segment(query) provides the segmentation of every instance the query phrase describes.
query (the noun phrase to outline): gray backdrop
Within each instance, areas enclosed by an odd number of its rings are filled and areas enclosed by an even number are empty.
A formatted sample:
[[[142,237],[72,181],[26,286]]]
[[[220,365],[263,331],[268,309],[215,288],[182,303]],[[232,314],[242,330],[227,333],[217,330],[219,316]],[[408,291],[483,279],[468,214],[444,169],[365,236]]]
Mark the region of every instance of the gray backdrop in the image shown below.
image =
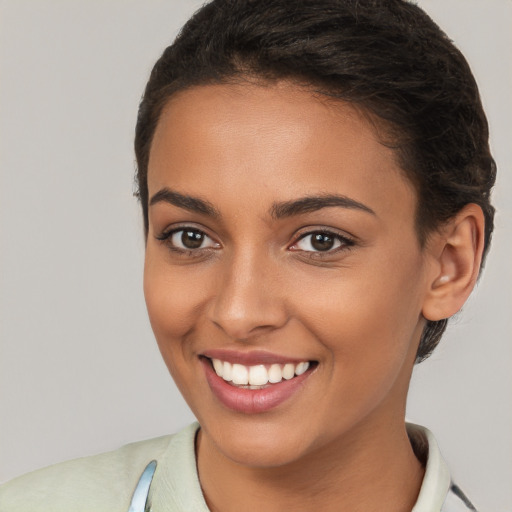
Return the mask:
[[[157,351],[146,315],[142,291],[143,240],[138,205],[132,195],[133,156],[132,140],[137,104],[152,63],[200,2],[196,1],[120,0],[99,1],[45,0],[0,0],[0,217],[1,221],[0,302],[0,481],[57,461],[116,448],[128,442],[172,432],[194,419],[175,388]],[[491,126],[492,142],[500,177],[494,197],[498,212],[493,246],[482,281],[465,310],[452,325],[436,355],[416,369],[411,388],[407,418],[432,428],[456,479],[483,511],[504,512],[512,506],[512,323],[512,212],[507,196],[512,190],[511,148],[512,34],[512,2],[508,0],[423,0],[419,2],[450,35],[467,56],[479,82]]]

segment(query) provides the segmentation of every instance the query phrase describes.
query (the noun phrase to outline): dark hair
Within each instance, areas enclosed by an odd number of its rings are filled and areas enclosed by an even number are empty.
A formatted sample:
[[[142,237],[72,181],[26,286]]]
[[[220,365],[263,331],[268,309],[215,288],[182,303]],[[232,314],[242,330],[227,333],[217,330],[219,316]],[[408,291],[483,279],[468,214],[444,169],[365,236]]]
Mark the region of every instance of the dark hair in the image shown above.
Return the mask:
[[[139,108],[135,140],[138,192],[142,207],[146,234],[148,227],[148,204],[147,169],[152,139],[163,108],[171,95],[188,87],[213,83],[226,83],[254,78],[268,82],[281,79],[288,79],[338,99],[351,102],[376,119],[383,120],[388,141],[384,143],[395,148],[402,169],[414,185],[418,196],[416,226],[420,244],[424,245],[430,233],[452,217],[466,204],[475,203],[482,208],[485,218],[485,255],[488,249],[493,228],[494,209],[490,203],[490,192],[495,180],[496,168],[488,146],[488,126],[474,78],[465,58],[434,22],[417,6],[403,0],[214,0],[201,8],[185,25],[172,45],[167,48],[154,66]],[[421,338],[416,360],[420,362],[432,353],[447,325],[445,320],[428,321]]]

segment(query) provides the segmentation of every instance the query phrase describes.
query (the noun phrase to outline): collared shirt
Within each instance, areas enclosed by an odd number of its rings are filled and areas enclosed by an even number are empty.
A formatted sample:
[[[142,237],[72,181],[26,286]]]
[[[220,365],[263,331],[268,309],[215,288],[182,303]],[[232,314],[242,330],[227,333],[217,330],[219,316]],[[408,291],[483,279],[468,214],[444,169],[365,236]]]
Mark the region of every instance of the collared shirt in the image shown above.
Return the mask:
[[[199,425],[194,423],[176,434],[128,445],[116,451],[66,462],[24,475],[0,486],[0,512],[127,512],[132,495],[141,473],[149,461],[157,460],[157,467],[148,495],[148,508],[153,512],[209,512],[199,482],[195,457],[195,438]],[[407,430],[417,457],[425,461],[425,475],[417,501],[411,512],[466,512],[476,510],[460,490],[451,481],[449,470],[441,455],[433,434],[423,427],[407,423]]]
[[[407,431],[416,456],[425,463],[425,474],[417,501],[411,512],[429,512],[433,511],[448,512],[459,512],[476,511],[474,507],[458,486],[451,481],[449,469],[441,454],[437,443],[433,434],[427,428],[407,422]]]

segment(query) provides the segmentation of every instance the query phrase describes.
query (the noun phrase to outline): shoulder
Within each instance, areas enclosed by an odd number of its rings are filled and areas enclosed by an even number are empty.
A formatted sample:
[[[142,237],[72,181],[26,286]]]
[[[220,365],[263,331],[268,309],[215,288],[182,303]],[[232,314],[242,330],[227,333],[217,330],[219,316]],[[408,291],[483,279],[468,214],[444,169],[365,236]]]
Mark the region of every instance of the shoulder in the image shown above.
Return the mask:
[[[14,479],[0,486],[0,512],[22,511],[27,512],[82,512],[94,510],[96,512],[124,512],[128,509],[133,491],[143,469],[150,460],[159,458],[167,449],[174,436],[164,436],[157,438],[130,444],[114,451],[68,461],[35,471]]]

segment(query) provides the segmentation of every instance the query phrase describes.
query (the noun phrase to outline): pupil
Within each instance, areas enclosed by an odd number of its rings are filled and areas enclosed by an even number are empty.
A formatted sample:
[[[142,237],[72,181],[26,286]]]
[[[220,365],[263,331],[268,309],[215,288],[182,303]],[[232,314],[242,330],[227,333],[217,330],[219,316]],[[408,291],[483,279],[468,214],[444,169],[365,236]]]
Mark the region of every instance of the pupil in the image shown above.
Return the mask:
[[[196,231],[184,231],[182,235],[181,240],[184,246],[190,249],[195,249],[200,247],[202,243],[204,238],[204,234]]]
[[[312,238],[312,245],[316,250],[323,251],[329,250],[333,247],[334,241],[333,237],[332,237],[327,234],[323,233],[316,233]]]

